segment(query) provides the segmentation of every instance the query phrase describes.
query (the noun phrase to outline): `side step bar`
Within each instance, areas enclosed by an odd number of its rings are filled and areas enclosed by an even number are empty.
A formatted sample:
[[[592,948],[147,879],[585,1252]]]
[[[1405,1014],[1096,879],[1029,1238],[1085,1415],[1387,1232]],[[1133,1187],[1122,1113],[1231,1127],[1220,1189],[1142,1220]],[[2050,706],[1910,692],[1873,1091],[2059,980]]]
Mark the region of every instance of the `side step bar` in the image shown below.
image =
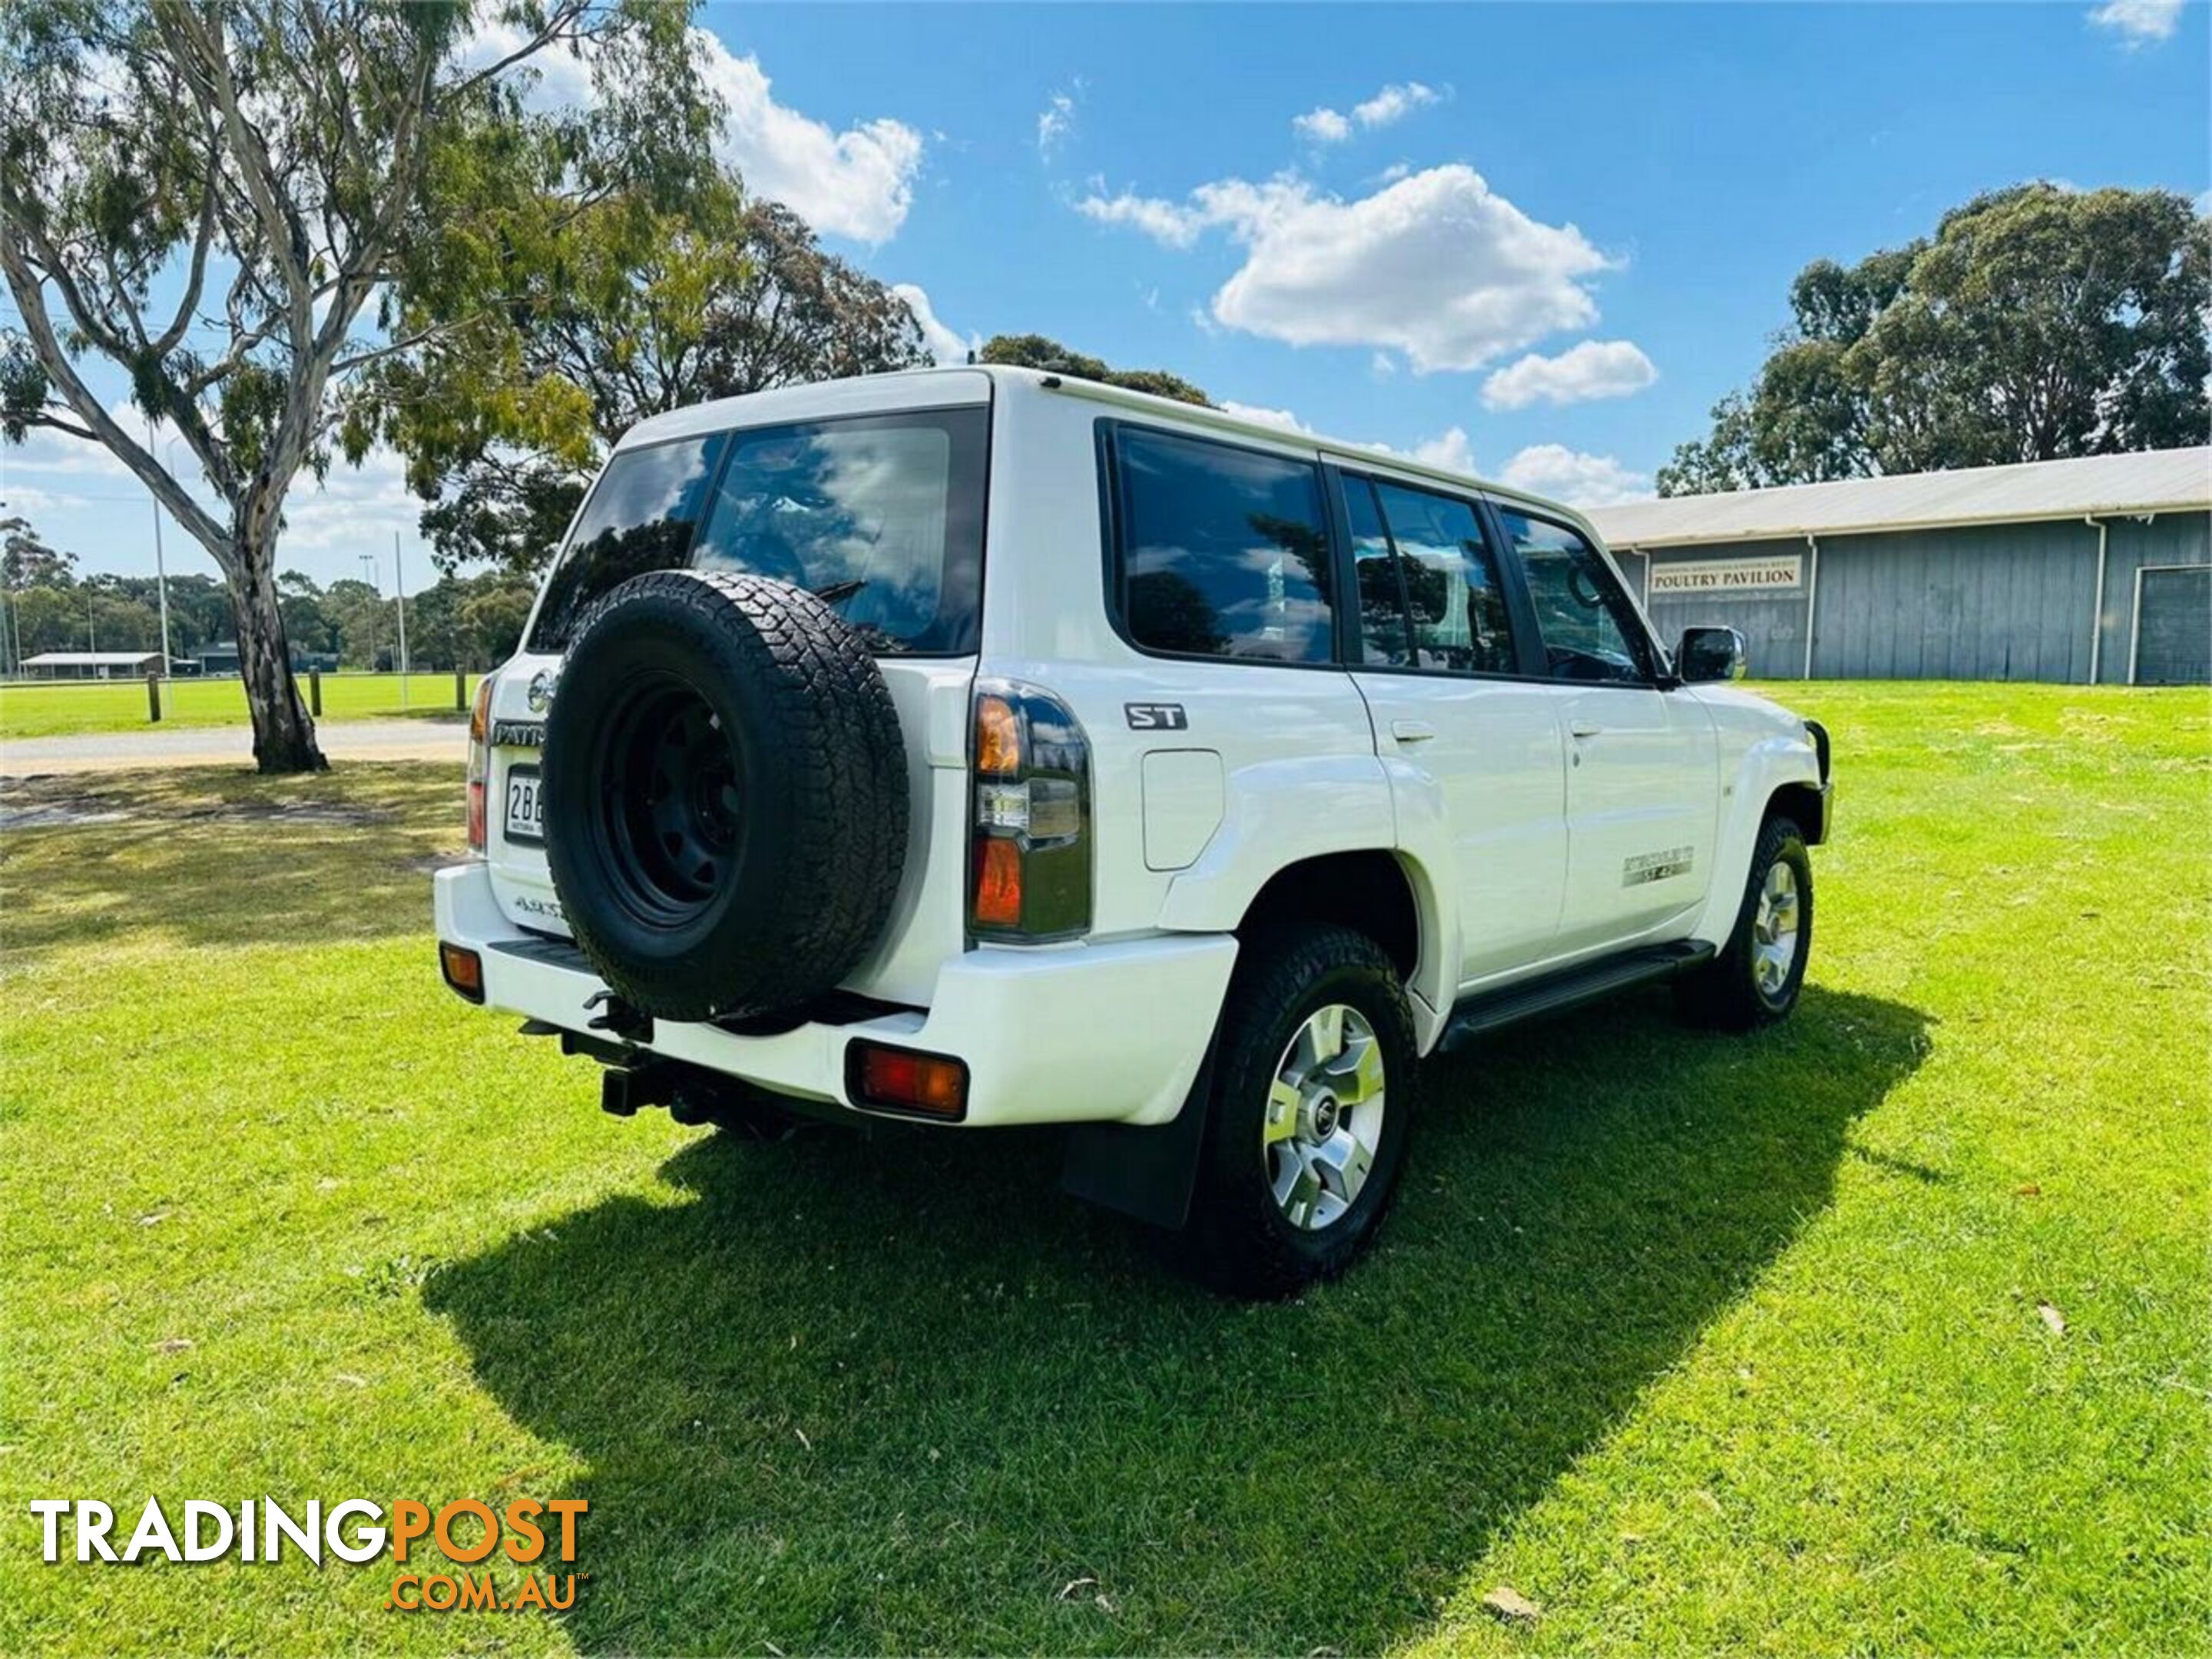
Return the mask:
[[[1455,1006],[1437,1046],[1439,1052],[1454,1052],[1488,1032],[1531,1018],[1561,1012],[1645,982],[1672,977],[1709,961],[1716,953],[1713,945],[1689,940],[1638,949],[1532,981],[1467,998]]]

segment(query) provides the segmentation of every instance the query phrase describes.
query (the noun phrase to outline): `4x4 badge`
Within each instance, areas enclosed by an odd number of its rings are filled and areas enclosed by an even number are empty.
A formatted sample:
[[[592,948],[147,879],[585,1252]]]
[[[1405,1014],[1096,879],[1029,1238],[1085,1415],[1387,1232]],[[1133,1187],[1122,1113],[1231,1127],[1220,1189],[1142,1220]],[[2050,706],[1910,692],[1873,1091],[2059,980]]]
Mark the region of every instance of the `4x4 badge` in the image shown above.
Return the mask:
[[[1125,703],[1125,712],[1128,726],[1133,730],[1188,730],[1188,720],[1182,705],[1169,703]]]

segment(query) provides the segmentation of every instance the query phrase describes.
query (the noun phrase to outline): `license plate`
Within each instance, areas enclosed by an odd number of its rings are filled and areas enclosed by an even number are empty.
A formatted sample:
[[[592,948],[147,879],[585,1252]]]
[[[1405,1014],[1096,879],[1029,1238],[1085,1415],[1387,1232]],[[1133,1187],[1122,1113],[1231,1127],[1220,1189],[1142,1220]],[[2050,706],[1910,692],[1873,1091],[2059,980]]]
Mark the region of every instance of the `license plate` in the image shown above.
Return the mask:
[[[504,836],[509,842],[542,842],[544,838],[542,796],[539,786],[539,771],[534,767],[517,767],[507,769]]]

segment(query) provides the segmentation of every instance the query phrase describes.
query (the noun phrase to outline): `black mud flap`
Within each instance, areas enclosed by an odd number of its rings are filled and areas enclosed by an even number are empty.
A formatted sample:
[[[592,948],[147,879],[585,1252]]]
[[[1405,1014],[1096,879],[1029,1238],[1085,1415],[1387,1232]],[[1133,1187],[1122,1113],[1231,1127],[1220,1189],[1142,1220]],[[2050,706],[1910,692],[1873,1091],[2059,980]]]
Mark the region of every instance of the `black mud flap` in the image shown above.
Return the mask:
[[[1188,1218],[1211,1104],[1215,1045],[1211,1043],[1178,1115],[1166,1124],[1142,1127],[1115,1123],[1080,1124],[1071,1129],[1066,1141],[1062,1188],[1077,1198],[1170,1231],[1181,1229]]]

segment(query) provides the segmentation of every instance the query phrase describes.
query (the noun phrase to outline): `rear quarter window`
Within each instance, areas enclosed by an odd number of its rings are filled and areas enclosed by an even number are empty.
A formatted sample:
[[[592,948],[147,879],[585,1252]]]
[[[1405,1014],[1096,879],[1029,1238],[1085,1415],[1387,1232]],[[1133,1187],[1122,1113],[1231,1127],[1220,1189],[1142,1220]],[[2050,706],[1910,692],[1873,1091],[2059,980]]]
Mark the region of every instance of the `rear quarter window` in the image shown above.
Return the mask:
[[[1124,426],[1111,429],[1115,529],[1112,578],[1119,617],[1130,641],[1148,651],[1261,661],[1326,663],[1334,654],[1330,556],[1319,465],[1181,434]]]
[[[684,564],[725,441],[721,434],[709,434],[625,451],[614,457],[592,489],[550,578],[529,640],[532,651],[546,653],[565,648],[580,618],[595,599],[633,576]]]

